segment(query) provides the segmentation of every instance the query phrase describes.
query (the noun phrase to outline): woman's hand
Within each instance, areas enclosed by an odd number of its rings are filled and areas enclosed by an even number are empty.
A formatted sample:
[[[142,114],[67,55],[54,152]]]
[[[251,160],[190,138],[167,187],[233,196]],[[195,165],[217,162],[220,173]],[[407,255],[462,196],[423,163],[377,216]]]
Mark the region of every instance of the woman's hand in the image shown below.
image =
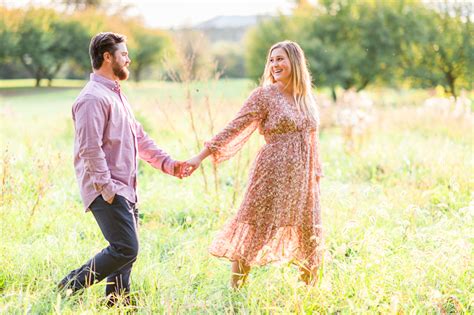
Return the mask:
[[[199,155],[196,156],[184,162],[183,171],[182,173],[184,177],[187,177],[191,175],[200,165],[202,161],[202,160]]]
[[[190,159],[184,162],[183,173],[182,173],[184,177],[190,176],[200,165],[204,159],[210,155],[211,153],[207,147],[204,147],[202,151],[197,155]]]
[[[210,155],[211,153],[207,147],[204,147],[202,151],[197,155],[190,159],[184,162],[182,162],[182,167],[181,165],[180,172],[181,178],[190,176],[200,165],[204,159]]]

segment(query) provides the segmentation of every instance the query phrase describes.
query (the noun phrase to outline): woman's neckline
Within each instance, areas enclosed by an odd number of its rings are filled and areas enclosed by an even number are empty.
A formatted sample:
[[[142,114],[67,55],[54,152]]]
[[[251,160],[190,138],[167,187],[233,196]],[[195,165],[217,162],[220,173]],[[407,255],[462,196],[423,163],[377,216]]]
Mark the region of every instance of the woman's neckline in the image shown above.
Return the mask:
[[[289,93],[285,92],[285,91],[281,85],[282,85],[281,83],[277,82],[274,83],[275,86],[282,95],[288,96],[292,96],[293,94],[294,93]]]
[[[277,92],[285,101],[286,102],[291,106],[297,109],[296,103],[295,102],[291,95],[289,95],[283,92],[280,88],[278,84],[279,83],[274,83],[273,85]]]

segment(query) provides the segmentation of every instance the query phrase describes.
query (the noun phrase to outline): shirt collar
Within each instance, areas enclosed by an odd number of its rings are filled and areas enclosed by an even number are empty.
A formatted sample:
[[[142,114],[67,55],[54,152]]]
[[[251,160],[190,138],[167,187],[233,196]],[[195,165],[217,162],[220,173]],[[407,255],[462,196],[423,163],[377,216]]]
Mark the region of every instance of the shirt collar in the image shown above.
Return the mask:
[[[120,85],[118,82],[118,81],[111,80],[100,75],[95,73],[91,73],[90,76],[90,80],[93,81],[100,83],[104,85],[108,88],[115,92],[120,92]]]

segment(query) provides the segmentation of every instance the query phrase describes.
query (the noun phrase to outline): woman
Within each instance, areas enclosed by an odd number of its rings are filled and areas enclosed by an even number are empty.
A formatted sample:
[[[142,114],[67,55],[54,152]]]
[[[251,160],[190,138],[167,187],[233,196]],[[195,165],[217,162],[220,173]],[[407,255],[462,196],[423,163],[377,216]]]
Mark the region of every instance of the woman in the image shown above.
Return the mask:
[[[307,284],[314,283],[317,270],[322,258],[322,239],[321,212],[319,200],[319,183],[322,173],[319,155],[318,125],[319,119],[314,98],[311,92],[311,80],[303,51],[297,43],[289,41],[283,41],[272,46],[269,50],[261,87],[254,90],[237,115],[225,128],[205,144],[205,148],[196,156],[186,162],[189,166],[188,174],[194,171],[207,156],[211,155],[215,164],[228,159],[239,150],[257,127],[266,140],[266,144],[259,152],[252,168],[246,193],[238,212],[226,225],[210,246],[210,253],[218,257],[224,257],[232,261],[232,287],[237,288],[243,284],[252,266],[260,266],[272,262],[294,262],[300,266],[302,280]]]

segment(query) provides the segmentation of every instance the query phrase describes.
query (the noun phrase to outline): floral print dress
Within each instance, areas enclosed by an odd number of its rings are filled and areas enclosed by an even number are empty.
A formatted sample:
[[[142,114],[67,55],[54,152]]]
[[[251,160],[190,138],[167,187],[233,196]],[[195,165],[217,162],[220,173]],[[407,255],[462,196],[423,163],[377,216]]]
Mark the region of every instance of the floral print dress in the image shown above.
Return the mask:
[[[228,221],[212,243],[209,250],[212,255],[226,258],[232,261],[241,261],[250,266],[260,266],[272,262],[293,262],[311,269],[320,266],[322,253],[322,238],[321,211],[319,199],[319,188],[315,176],[322,176],[319,152],[318,126],[302,116],[293,103],[285,98],[275,83],[268,86],[258,88],[253,91],[237,115],[224,129],[205,144],[212,154],[213,161],[217,163],[232,157],[243,145],[257,127],[267,142],[260,150],[252,167],[246,192],[241,205],[236,215]]]

